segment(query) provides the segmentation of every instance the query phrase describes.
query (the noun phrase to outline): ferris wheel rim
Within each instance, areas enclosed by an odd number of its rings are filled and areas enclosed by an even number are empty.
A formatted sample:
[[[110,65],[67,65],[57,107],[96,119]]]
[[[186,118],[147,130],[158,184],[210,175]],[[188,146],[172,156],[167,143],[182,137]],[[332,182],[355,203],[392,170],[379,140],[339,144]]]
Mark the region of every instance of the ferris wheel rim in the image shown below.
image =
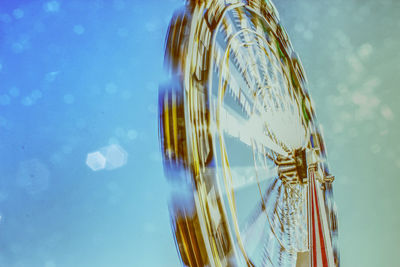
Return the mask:
[[[182,74],[183,88],[184,95],[183,99],[185,110],[185,124],[188,131],[186,137],[190,159],[194,165],[193,170],[195,190],[194,194],[200,213],[209,208],[204,195],[207,191],[203,192],[201,186],[197,189],[197,182],[200,186],[204,178],[202,172],[205,171],[210,160],[206,160],[206,161],[199,156],[200,153],[207,153],[204,147],[201,146],[200,142],[202,142],[204,138],[211,138],[208,142],[212,147],[212,151],[216,152],[215,146],[219,143],[221,147],[226,147],[224,140],[224,135],[221,131],[218,121],[214,127],[213,121],[207,113],[202,114],[196,109],[195,105],[202,105],[202,103],[196,103],[201,96],[195,92],[196,83],[200,82],[204,85],[208,85],[201,88],[212,91],[212,83],[214,58],[213,57],[214,52],[213,45],[216,39],[218,26],[210,30],[211,30],[211,39],[212,41],[208,48],[210,52],[209,65],[207,68],[208,75],[206,80],[204,81],[199,80],[195,81],[195,71],[198,71],[191,65],[198,59],[194,58],[198,44],[198,40],[195,39],[202,34],[202,27],[207,25],[207,20],[203,17],[206,0],[199,5],[195,5],[191,11],[190,26],[189,28],[190,36],[186,37],[188,40],[187,51],[188,60],[184,61]],[[248,9],[259,15],[268,24],[264,17],[251,7],[242,2],[238,3],[235,1],[231,1],[237,3],[233,4],[225,5],[223,11],[219,15],[219,19],[216,25],[220,25],[224,17],[229,10],[229,9],[242,8]],[[313,114],[312,108],[307,91],[303,91],[303,85],[297,90],[301,90],[301,99],[296,98],[297,94],[293,94],[298,108],[300,104],[304,110],[304,100],[309,106],[307,108],[312,116]],[[310,124],[312,119],[305,119],[303,125],[307,130],[305,140],[309,140],[310,136],[313,134],[313,130]],[[247,264],[252,266],[253,264],[246,254],[246,251],[243,247],[242,241],[238,241],[239,250],[241,250]],[[284,249],[285,247],[273,229],[273,225],[270,220],[268,212],[266,212],[268,222],[276,239]],[[237,217],[233,221],[236,234],[240,238],[240,228],[237,223]],[[280,62],[280,69],[284,72],[283,75],[286,81],[290,84],[288,75],[283,67],[283,62]],[[219,179],[216,179],[216,186],[213,190],[217,190],[219,196],[222,196],[221,189],[222,188],[219,184]],[[200,225],[203,235],[209,235],[211,230],[206,227]],[[214,257],[220,257],[213,248],[208,248],[207,250],[209,255],[214,255]],[[290,209],[277,207],[282,210],[278,211],[278,213],[282,214],[286,212],[290,215]],[[284,188],[285,195],[287,193],[286,189],[288,188],[292,191],[290,183],[288,185],[282,184],[280,188]],[[211,157],[211,162],[217,160],[217,154],[210,153],[207,155]],[[208,242],[210,242],[211,247],[215,245],[214,237],[210,236]],[[202,219],[205,225],[209,219],[205,213]],[[209,91],[207,96],[208,98],[208,105],[210,105],[212,95]],[[231,200],[234,199],[234,191],[231,186],[226,192],[232,191],[232,195]],[[222,213],[226,213],[226,209],[222,201],[222,210],[218,210]],[[219,134],[215,135],[209,135],[209,132],[213,132],[217,130]],[[222,158],[222,154],[226,154],[226,149],[222,148],[220,158]],[[254,154],[254,142],[251,140],[252,150]],[[300,79],[297,72],[295,73],[299,83],[301,83]],[[279,224],[283,225],[283,223],[278,215]],[[196,126],[195,123],[201,123],[201,126]],[[236,214],[236,208],[231,213]],[[232,233],[228,233],[232,240]],[[243,31],[251,31],[248,29],[243,29]],[[272,33],[277,37],[273,29]],[[291,60],[289,64],[295,64]],[[173,120],[176,116],[176,113],[172,118]],[[287,153],[285,156],[292,156]],[[253,154],[253,161],[256,162]],[[221,260],[216,260],[215,263],[219,262]],[[280,176],[275,178],[280,180]],[[224,181],[226,189],[227,183]],[[235,250],[235,245],[231,249]],[[284,202],[288,205],[289,205],[289,202]],[[253,33],[258,34],[254,30]],[[268,56],[268,52],[264,54]],[[170,153],[168,157],[172,157]],[[227,155],[223,156],[227,159]],[[217,170],[215,175],[219,173]],[[266,147],[262,146],[263,150]],[[218,165],[214,166],[217,169]],[[223,215],[229,217],[227,214]],[[259,187],[259,181],[257,183]],[[308,141],[306,143],[308,146]],[[176,142],[174,144],[176,147]],[[261,193],[260,186],[259,189]]]

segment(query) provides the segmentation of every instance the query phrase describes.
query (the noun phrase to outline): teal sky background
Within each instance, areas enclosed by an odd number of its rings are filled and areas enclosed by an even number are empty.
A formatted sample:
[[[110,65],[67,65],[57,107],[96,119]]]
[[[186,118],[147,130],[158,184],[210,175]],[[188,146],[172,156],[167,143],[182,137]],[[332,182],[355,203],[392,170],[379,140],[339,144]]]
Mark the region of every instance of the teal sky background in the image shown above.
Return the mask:
[[[311,0],[295,1],[274,1],[280,13],[282,22],[288,31],[295,48],[300,55],[308,77],[311,94],[316,106],[317,116],[324,129],[330,166],[336,177],[334,191],[339,214],[339,242],[342,266],[398,266],[397,253],[400,249],[400,233],[398,229],[400,225],[400,218],[397,207],[400,202],[400,196],[397,192],[399,185],[400,155],[400,146],[398,140],[400,132],[399,117],[399,107],[400,95],[398,90],[400,65],[398,48],[400,47],[400,1],[339,1],[315,1]]]
[[[180,266],[170,228],[167,202],[168,186],[163,176],[162,163],[160,159],[157,129],[157,92],[159,82],[165,79],[163,68],[164,40],[168,24],[174,10],[183,4],[178,0],[155,1],[99,0],[42,0],[22,1],[1,0],[0,8],[0,267],[161,266]],[[315,103],[318,120],[323,124],[331,170],[336,177],[334,191],[339,213],[339,244],[342,266],[396,266],[400,235],[399,197],[400,146],[398,142],[400,115],[398,86],[400,82],[400,1],[374,0],[276,0],[276,5],[296,51],[300,55],[308,77],[311,95]],[[85,163],[87,154],[111,144],[117,144],[127,152],[127,163],[120,168],[94,172]]]

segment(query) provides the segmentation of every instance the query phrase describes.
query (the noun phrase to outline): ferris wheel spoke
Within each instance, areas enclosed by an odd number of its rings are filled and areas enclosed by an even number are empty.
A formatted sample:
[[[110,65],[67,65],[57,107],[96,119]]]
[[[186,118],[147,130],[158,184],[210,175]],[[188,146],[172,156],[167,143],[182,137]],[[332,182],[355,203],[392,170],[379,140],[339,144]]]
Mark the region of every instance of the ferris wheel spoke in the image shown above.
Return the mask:
[[[275,178],[272,183],[268,186],[265,192],[262,197],[256,205],[255,203],[255,207],[252,212],[247,218],[244,222],[243,226],[242,227],[242,231],[245,235],[252,226],[254,223],[260,216],[265,215],[266,203],[270,197],[273,191],[276,190],[279,179]]]
[[[183,180],[193,186],[192,196],[195,203],[192,217],[185,217],[186,227],[176,235],[176,242],[184,265],[209,265],[225,267],[245,262],[249,266],[297,266],[296,253],[309,250],[308,237],[310,228],[308,182],[306,175],[299,173],[298,152],[324,146],[316,131],[312,104],[305,87],[306,79],[300,61],[292,56],[294,52],[289,39],[281,24],[271,1],[236,1],[188,1],[180,24],[172,20],[167,40],[167,60],[173,61],[170,74],[181,78],[183,99],[182,103],[182,116],[174,115],[171,123],[160,123],[163,137],[173,132],[182,137],[182,143],[172,148],[184,170],[190,173],[190,178]],[[314,194],[318,201],[313,204],[321,213],[323,236],[330,236],[333,247],[337,236],[336,210],[330,184],[325,184],[325,189]],[[164,154],[164,165],[170,169],[171,158]],[[165,152],[172,149],[160,138]],[[337,264],[338,260],[335,246],[331,252]],[[306,169],[311,168],[307,161]],[[172,108],[178,104],[173,101]]]
[[[244,79],[242,78],[247,76],[240,75],[240,74],[236,69],[231,66],[230,67],[231,70],[229,76],[229,82],[227,85],[230,92],[247,116],[251,116],[250,109],[251,104],[253,101],[253,97],[249,94],[247,89],[250,88],[249,82],[246,78]],[[243,89],[246,88],[246,90]]]
[[[246,229],[250,227],[255,220],[265,211],[266,207],[265,208],[266,203],[271,196],[275,189],[276,190],[279,186],[279,179],[275,178],[268,186],[265,191],[263,195],[261,196],[259,201],[255,206],[252,213],[250,214],[245,222],[246,222],[243,226],[244,231],[245,233]]]
[[[262,86],[262,81],[257,62],[255,54],[257,54],[257,49],[253,49],[257,41],[255,37],[251,35],[252,31],[242,30],[237,31],[235,35],[232,35],[231,27],[227,26],[228,25],[223,19],[223,28],[226,35],[225,40],[229,39],[230,46],[226,47],[233,52],[229,54],[229,61],[234,64],[235,68],[230,67],[229,71],[237,69],[241,72],[240,73],[245,79],[247,85],[250,89]],[[242,37],[242,41],[238,40]],[[254,79],[249,78],[254,76]]]
[[[262,183],[268,180],[273,179],[277,177],[277,173],[275,169],[269,169],[266,167],[259,170],[261,173],[261,171],[265,173],[266,174],[262,176],[261,180],[259,175],[256,179],[256,174],[253,166],[233,166],[229,169],[231,169],[231,173],[232,177],[234,177],[232,180],[232,186],[235,191],[241,190],[254,185],[258,183]]]
[[[267,229],[266,225],[268,224],[267,217],[264,212],[260,212],[255,218],[254,220],[248,228],[243,231],[241,231],[241,235],[243,239],[243,241],[247,248],[247,253],[251,254],[249,255],[254,255],[256,251],[256,249],[263,240],[263,237],[267,231]]]
[[[233,53],[232,53],[226,66],[224,65],[220,66],[219,69],[221,73],[222,81],[226,83],[225,95],[227,91],[235,100],[241,107],[242,111],[244,111],[248,117],[250,114],[250,107],[252,99],[252,96],[247,93],[252,86],[252,81],[250,80],[248,72],[246,71],[245,60],[241,57],[242,55],[237,49],[233,49]],[[221,57],[221,62],[223,62],[221,54],[225,53],[223,49],[218,45],[215,50],[216,57]],[[218,96],[218,91],[213,91],[214,96]],[[232,40],[232,44],[235,45],[235,40]],[[219,83],[219,81],[215,80],[214,83]],[[221,64],[215,64],[215,66],[219,66]]]
[[[282,218],[283,217],[281,213],[282,213],[281,207],[278,205],[284,202],[284,185],[281,185],[278,189],[278,195],[275,200],[275,201],[272,206],[273,206],[271,220],[271,227],[274,233],[278,235],[278,234],[282,235],[283,232],[283,225],[281,217]],[[280,235],[279,240],[281,240],[282,236],[281,237]],[[279,229],[281,231],[276,231]],[[284,245],[280,242],[282,246]],[[278,223],[275,221],[278,220]]]
[[[244,227],[243,228],[242,235],[246,238],[244,239],[249,239],[254,230],[255,227],[260,226],[261,223],[264,223],[261,225],[269,225],[270,235],[267,239],[266,243],[271,242],[274,240],[279,240],[275,245],[271,244],[271,246],[275,246],[282,247],[285,251],[287,248],[284,244],[283,236],[284,230],[283,225],[279,217],[282,216],[282,212],[279,212],[279,203],[283,203],[284,193],[284,186],[277,181],[280,179],[276,179],[267,189],[262,200],[255,206],[257,207],[251,214],[248,218]],[[271,235],[276,237],[275,239],[271,239]],[[268,254],[263,256],[268,259]]]
[[[254,34],[256,32],[253,30],[239,30],[240,35],[239,35],[242,40],[242,43],[240,47],[244,50],[243,53],[247,56],[245,61],[242,61],[242,67],[243,65],[247,66],[243,69],[249,70],[247,75],[254,77],[252,85],[254,89],[262,86],[262,78],[259,67],[259,64],[257,64],[258,53],[258,49],[255,49],[259,38],[258,36]],[[247,22],[247,20],[239,19],[242,24]],[[235,47],[240,46],[235,41]],[[236,52],[235,54],[236,58],[238,56]],[[248,27],[242,29],[250,29]],[[243,59],[242,55],[240,59]]]
[[[246,70],[246,61],[244,57],[242,52],[243,48],[242,44],[238,41],[236,36],[230,35],[229,30],[224,31],[225,37],[224,39],[228,39],[231,46],[225,47],[225,46],[220,39],[215,47],[214,51],[214,56],[219,64],[215,64],[215,67],[220,71],[222,76],[227,78],[228,81],[230,77],[234,78],[239,77],[243,79],[248,88],[251,88],[253,84],[252,80]],[[227,70],[231,71],[236,72],[236,75],[231,75]],[[228,60],[226,60],[225,56],[228,56]],[[229,51],[226,50],[229,49]]]
[[[242,44],[240,44],[236,37],[231,40],[232,44],[230,48],[232,52],[229,56],[230,70],[234,76],[239,77],[243,77],[245,81],[246,88],[250,89],[245,91],[251,91],[255,84],[253,79],[250,78],[250,74],[251,74],[248,70],[248,64],[244,56],[243,57],[243,52],[240,51],[246,51],[246,47],[245,49]],[[236,76],[235,73],[240,74],[240,76]]]
[[[253,143],[258,149],[258,151],[262,151],[263,146],[270,150],[282,155],[288,155],[288,153],[270,137],[264,132],[263,126],[260,122],[260,120],[264,120],[260,116],[256,114],[246,121],[238,116],[233,114],[237,113],[227,106],[222,106],[224,107],[220,107],[220,115],[219,119],[220,125],[222,132],[227,134],[238,139],[243,143],[251,147]]]

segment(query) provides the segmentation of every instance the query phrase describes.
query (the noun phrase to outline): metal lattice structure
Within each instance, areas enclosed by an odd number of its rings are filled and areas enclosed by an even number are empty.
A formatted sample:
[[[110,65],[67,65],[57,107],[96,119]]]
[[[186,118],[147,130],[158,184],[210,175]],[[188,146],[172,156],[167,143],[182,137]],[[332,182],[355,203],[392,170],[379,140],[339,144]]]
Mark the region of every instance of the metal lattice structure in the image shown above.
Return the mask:
[[[259,0],[247,1],[188,1],[183,9],[175,14],[170,24],[166,42],[166,65],[170,73],[170,82],[160,87],[159,102],[160,137],[166,175],[173,187],[171,206],[171,217],[178,251],[185,266],[340,266],[336,243],[337,237],[336,212],[332,194],[333,177],[329,172],[323,139],[307,88],[306,77],[299,58],[293,50],[288,35],[280,24],[278,13],[271,2]]]

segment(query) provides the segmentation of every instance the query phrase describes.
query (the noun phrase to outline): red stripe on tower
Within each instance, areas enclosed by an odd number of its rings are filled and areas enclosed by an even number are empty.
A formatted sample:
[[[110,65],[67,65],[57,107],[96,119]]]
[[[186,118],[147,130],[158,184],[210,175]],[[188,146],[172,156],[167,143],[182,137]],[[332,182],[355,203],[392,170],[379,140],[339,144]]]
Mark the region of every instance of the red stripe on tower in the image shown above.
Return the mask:
[[[325,210],[320,198],[323,197],[316,184],[314,171],[310,169],[309,176],[309,186],[308,190],[309,194],[309,201],[310,209],[309,207],[310,238],[311,236],[310,245],[310,259],[312,267],[334,267],[332,245],[331,247],[329,229]]]

